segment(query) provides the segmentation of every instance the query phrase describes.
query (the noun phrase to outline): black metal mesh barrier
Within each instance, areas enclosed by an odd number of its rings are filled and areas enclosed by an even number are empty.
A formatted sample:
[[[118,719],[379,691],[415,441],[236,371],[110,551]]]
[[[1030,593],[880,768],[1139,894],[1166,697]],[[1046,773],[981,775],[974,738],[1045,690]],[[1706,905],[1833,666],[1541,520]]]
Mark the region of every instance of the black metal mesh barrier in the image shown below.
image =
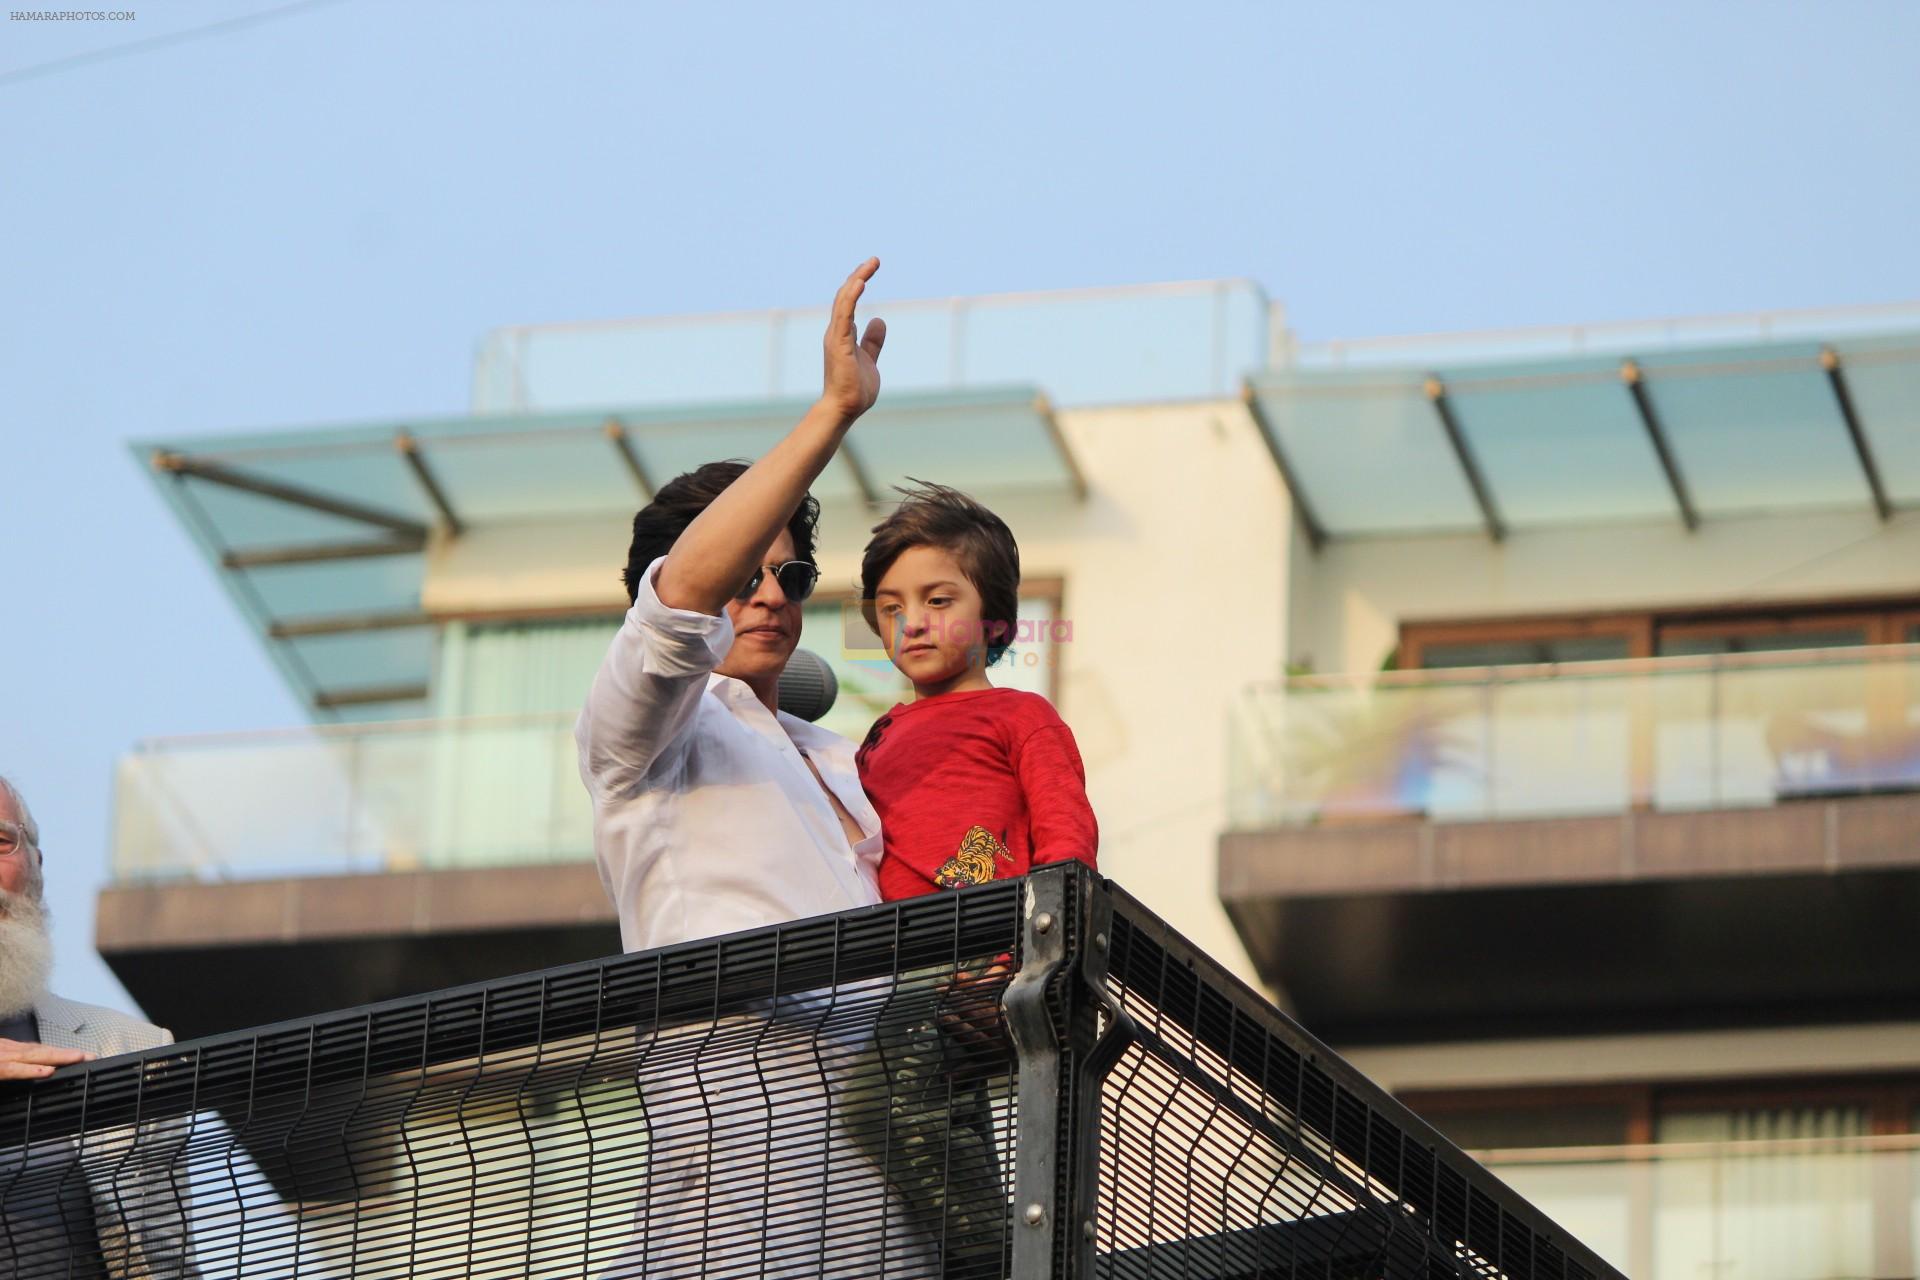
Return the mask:
[[[373,1006],[66,1069],[42,1083],[0,1086],[0,1274],[16,1276],[385,1276],[998,1278],[1508,1275],[1521,1280],[1613,1274],[1493,1179],[1098,877],[1067,867],[1015,881]]]
[[[1515,1280],[1582,1280],[1618,1274],[1504,1185],[1119,889],[1100,892],[1099,917],[1090,928],[1089,981],[1104,992],[1105,1060],[1095,1072],[1097,1149],[1085,1233],[1093,1246],[1087,1273],[1108,1280],[1229,1280],[1287,1276],[1364,1277],[1508,1276]]]

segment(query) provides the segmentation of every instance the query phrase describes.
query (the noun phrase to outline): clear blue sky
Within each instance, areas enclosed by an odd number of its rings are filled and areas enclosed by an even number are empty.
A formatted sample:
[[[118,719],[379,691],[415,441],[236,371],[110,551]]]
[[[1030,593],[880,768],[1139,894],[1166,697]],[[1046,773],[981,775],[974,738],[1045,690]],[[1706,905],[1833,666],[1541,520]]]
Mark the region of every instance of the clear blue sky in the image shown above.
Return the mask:
[[[1259,279],[1309,338],[1920,298],[1918,6],[1909,0],[1654,4],[1153,4],[785,5],[338,0],[260,24],[23,78],[8,72],[273,8],[269,2],[116,0],[139,14],[129,23],[0,23],[0,551],[8,604],[0,614],[0,766],[26,788],[44,828],[65,993],[113,1003],[123,995],[91,950],[92,894],[104,876],[113,760],[140,736],[286,725],[301,713],[123,446],[126,440],[464,409],[475,339],[501,323],[817,303],[869,251],[885,258],[876,299],[1233,275]]]

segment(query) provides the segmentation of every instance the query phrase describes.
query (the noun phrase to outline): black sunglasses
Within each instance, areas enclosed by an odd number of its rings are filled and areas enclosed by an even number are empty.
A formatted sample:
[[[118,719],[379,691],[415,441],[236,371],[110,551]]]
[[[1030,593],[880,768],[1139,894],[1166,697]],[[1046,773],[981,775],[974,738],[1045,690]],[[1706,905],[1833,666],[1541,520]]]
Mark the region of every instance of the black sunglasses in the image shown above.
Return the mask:
[[[815,566],[804,561],[794,560],[777,565],[758,567],[747,582],[736,594],[736,599],[743,601],[751,599],[763,582],[767,571],[771,569],[786,599],[793,603],[803,602],[812,594],[820,573]]]

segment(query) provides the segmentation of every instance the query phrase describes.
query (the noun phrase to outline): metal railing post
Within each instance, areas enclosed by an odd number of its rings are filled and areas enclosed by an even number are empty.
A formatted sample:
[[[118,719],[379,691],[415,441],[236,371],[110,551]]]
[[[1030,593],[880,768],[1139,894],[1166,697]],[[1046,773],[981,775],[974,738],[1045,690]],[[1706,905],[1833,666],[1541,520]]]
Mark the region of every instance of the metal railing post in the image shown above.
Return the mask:
[[[1071,936],[1078,913],[1072,909],[1066,872],[1033,874],[1023,886],[1021,965],[1003,995],[1003,1007],[1016,1055],[1017,1129],[1014,1146],[1014,1191],[1011,1256],[1012,1274],[1024,1280],[1055,1280],[1063,1220],[1074,1212],[1068,1180],[1072,1153],[1063,1149],[1063,1100],[1069,1084],[1063,1069],[1063,1048],[1048,993],[1076,950]]]
[[[1106,993],[1105,982],[1112,930],[1112,904],[1104,881],[1075,863],[1033,872],[1024,886],[1022,962],[1002,999],[1017,1055],[1018,1131],[1015,1144],[1012,1274],[1022,1280],[1076,1280],[1093,1275],[1099,1193],[1101,1082],[1131,1040],[1132,1019]]]

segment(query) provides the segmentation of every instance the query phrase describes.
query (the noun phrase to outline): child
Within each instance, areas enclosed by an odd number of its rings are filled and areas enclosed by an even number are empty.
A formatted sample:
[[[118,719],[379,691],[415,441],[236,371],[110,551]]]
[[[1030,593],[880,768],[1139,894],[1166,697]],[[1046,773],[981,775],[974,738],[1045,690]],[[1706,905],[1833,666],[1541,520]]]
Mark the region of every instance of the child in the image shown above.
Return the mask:
[[[1014,639],[1020,574],[1017,544],[1004,521],[966,495],[945,486],[921,484],[875,529],[862,561],[862,609],[893,663],[914,685],[914,698],[880,717],[856,755],[863,787],[881,818],[884,846],[878,874],[881,895],[888,901],[1025,874],[1034,866],[1071,859],[1095,865],[1097,825],[1085,794],[1084,770],[1071,732],[1044,697],[991,685],[986,673]],[[966,1084],[966,1041],[948,1037],[924,1000],[883,1026],[879,1045],[888,1091],[889,1122],[866,1130],[865,1144],[897,1188],[943,1247],[945,1276],[980,1278],[1003,1276],[1007,1204],[997,1165],[991,1107],[980,1083]],[[964,973],[948,986],[950,993],[978,979]],[[960,1034],[975,1030],[976,1018],[961,1014]]]
[[[1028,873],[1032,866],[1074,858],[1094,866],[1098,828],[1085,794],[1084,770],[1071,731],[1042,696],[991,686],[986,671],[1010,646],[1016,623],[1020,570],[1017,544],[1005,523],[971,498],[945,486],[919,485],[875,531],[862,560],[862,609],[895,666],[914,684],[914,700],[894,707],[873,725],[857,755],[862,785],[881,817],[885,845],[878,877],[883,898],[891,900]]]

